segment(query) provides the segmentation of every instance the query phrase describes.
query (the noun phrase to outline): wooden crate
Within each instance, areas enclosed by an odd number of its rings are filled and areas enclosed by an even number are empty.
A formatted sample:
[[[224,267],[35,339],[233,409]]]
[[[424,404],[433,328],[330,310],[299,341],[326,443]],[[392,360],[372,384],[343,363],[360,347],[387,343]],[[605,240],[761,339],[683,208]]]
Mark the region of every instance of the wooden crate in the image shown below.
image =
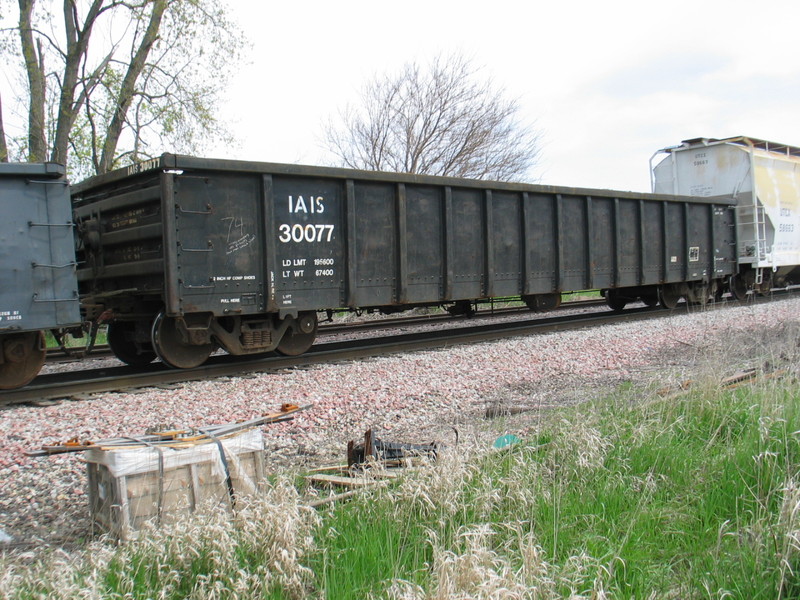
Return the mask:
[[[249,430],[220,440],[225,452],[227,471],[220,457],[219,446],[214,441],[206,440],[201,443],[174,444],[169,447],[148,447],[93,449],[85,453],[88,472],[89,496],[91,514],[95,525],[123,540],[134,539],[144,523],[150,523],[157,526],[175,520],[178,516],[221,505],[231,507],[236,499],[257,493],[264,479],[263,440],[260,430]],[[229,491],[227,474],[229,474],[233,497]]]

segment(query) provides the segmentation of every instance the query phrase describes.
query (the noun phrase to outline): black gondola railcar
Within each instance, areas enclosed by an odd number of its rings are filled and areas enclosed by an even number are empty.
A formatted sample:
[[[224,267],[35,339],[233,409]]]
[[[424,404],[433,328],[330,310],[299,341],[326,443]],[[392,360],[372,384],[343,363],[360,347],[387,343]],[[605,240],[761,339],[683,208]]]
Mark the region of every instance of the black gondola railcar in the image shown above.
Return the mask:
[[[340,308],[394,311],[422,305],[441,305],[460,311],[489,298],[520,296],[534,310],[557,306],[562,292],[602,288],[612,309],[637,299],[673,307],[680,297],[702,303],[717,292],[736,268],[734,219],[730,200],[566,188],[202,158],[166,154],[144,164],[92,178],[72,188],[73,204],[81,239],[79,285],[87,306],[111,319],[108,341],[119,358],[130,364],[146,364],[158,356],[173,367],[188,368],[202,364],[218,345],[234,355],[275,351],[291,355],[305,352],[315,340],[318,312]]]

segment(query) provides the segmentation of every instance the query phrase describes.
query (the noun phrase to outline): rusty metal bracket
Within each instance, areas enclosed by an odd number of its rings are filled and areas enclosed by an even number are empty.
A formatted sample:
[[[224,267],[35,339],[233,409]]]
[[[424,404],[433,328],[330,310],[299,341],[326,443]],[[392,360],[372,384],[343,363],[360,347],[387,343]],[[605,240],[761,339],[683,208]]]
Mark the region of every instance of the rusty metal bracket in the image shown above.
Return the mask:
[[[352,467],[367,464],[370,460],[386,462],[397,461],[412,457],[427,456],[436,459],[439,451],[442,447],[437,441],[426,444],[412,444],[383,441],[373,436],[372,428],[365,432],[363,445],[352,441],[348,442],[347,453],[348,467]]]

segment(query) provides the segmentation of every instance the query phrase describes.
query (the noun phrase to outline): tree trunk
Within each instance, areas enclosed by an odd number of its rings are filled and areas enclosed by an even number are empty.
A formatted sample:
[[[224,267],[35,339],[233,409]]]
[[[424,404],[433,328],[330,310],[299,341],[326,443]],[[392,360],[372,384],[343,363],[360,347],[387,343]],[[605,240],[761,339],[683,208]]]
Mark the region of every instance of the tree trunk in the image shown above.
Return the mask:
[[[20,14],[19,28],[22,51],[25,62],[29,85],[30,94],[28,116],[28,160],[32,162],[42,162],[46,160],[47,147],[45,133],[45,102],[46,82],[44,72],[44,58],[41,46],[37,47],[33,35],[31,17],[35,0],[19,0]]]
[[[64,0],[64,14],[65,32],[67,40],[67,49],[59,102],[59,106],[55,137],[52,151],[51,160],[63,164],[67,163],[69,147],[69,135],[84,100],[81,94],[80,101],[76,99],[80,68],[85,59],[93,27],[98,17],[103,10],[104,0],[93,0],[82,26],[78,22],[77,6],[73,0]]]
[[[98,169],[98,174],[107,172],[112,168],[120,136],[130,107],[134,98],[136,82],[144,69],[150,50],[157,39],[162,19],[168,4],[168,0],[155,0],[147,29],[141,43],[129,65],[121,85],[115,111],[108,128]]]

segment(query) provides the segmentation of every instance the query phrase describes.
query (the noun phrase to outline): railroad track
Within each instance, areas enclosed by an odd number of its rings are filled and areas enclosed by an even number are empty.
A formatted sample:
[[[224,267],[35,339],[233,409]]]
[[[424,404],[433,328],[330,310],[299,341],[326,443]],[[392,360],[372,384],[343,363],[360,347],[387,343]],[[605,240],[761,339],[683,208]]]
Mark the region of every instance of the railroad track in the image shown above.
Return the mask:
[[[669,318],[674,315],[699,310],[718,310],[739,303],[724,302],[698,307],[682,305],[671,311],[656,308],[634,308],[619,312],[606,311],[502,322],[475,323],[473,319],[464,319],[461,327],[416,332],[342,341],[319,341],[306,354],[296,357],[286,357],[273,354],[245,357],[226,355],[212,356],[204,366],[185,370],[173,370],[158,362],[141,369],[125,366],[111,367],[40,375],[26,388],[0,393],[0,405],[46,401],[67,398],[78,399],[89,394],[122,391],[137,388],[167,386],[185,382],[221,377],[241,376],[252,373],[272,372],[287,369],[403,352],[408,352],[511,337],[568,330],[621,322],[631,319]],[[772,298],[758,298],[755,302],[768,301]],[[775,294],[777,300],[785,294]]]
[[[512,307],[489,308],[480,310],[469,317],[462,315],[452,315],[445,312],[397,317],[381,317],[348,321],[338,320],[331,322],[323,322],[319,325],[318,334],[321,337],[346,333],[355,333],[363,331],[400,328],[430,324],[440,324],[471,320],[492,319],[532,313],[526,306],[514,306]],[[74,347],[74,353],[66,353],[60,348],[49,349],[47,355],[47,363],[72,362],[83,359],[96,359],[114,357],[107,344],[96,344],[89,354],[82,356],[80,347]],[[569,301],[547,314],[555,314],[560,311],[602,307],[607,306],[604,299],[588,299]]]

